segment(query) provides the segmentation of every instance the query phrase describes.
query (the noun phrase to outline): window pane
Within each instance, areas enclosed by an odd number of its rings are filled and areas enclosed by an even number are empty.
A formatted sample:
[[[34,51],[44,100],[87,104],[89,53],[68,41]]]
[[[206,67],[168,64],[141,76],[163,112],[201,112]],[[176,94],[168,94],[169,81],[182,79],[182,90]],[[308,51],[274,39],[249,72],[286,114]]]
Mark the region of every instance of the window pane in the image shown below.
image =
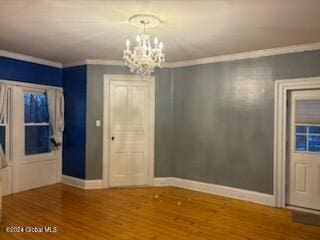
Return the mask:
[[[296,151],[304,151],[308,150],[306,148],[306,136],[300,135],[296,135]]]
[[[25,117],[25,123],[39,123],[48,122],[49,120],[48,110],[47,105],[47,99],[46,95],[38,93],[25,93],[24,97]]]
[[[320,126],[310,126],[309,129],[309,133],[313,134],[312,133],[320,134]]]
[[[51,151],[50,146],[50,130],[49,126],[26,126],[25,129],[25,153],[26,155],[43,153],[49,152]]]
[[[6,147],[5,134],[5,126],[0,126],[0,143],[5,154]]]
[[[306,133],[307,131],[307,127],[305,126],[300,125],[296,125],[296,133]]]
[[[309,136],[308,141],[309,147],[309,151],[312,152],[320,152],[320,136]]]
[[[50,146],[51,148],[50,135],[50,129],[49,125],[35,125],[31,126],[26,125],[25,128],[25,155],[44,153],[51,151]],[[25,123],[31,123],[35,124],[40,123],[48,123],[49,119],[47,103],[47,98],[45,94],[37,93],[31,93],[29,92],[24,94]]]

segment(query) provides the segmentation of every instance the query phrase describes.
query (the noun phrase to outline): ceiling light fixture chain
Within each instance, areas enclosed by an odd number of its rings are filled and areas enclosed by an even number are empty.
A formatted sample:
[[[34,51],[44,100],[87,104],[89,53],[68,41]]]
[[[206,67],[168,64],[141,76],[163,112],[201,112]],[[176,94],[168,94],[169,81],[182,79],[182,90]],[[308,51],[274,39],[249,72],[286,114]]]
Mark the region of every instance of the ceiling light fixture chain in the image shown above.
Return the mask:
[[[161,67],[165,60],[165,56],[163,52],[163,43],[158,41],[157,37],[154,38],[154,43],[152,48],[150,41],[150,36],[146,33],[146,29],[155,27],[159,25],[160,21],[157,17],[150,15],[134,15],[128,20],[131,24],[137,27],[143,28],[143,34],[137,35],[136,40],[137,44],[131,51],[130,46],[130,42],[128,39],[126,42],[126,48],[123,52],[123,59],[125,60],[125,64],[129,67],[131,72],[136,72],[142,78],[149,75],[153,72],[156,67]]]

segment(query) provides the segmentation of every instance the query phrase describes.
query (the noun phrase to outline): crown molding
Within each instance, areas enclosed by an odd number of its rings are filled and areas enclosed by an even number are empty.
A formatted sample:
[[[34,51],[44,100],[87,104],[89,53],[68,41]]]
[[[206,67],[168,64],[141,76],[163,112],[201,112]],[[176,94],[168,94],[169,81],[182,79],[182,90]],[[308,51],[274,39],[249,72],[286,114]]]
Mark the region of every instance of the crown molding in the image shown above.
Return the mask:
[[[277,55],[302,52],[306,51],[319,50],[320,48],[320,42],[316,42],[318,43],[296,45],[283,47],[268,49],[254,51],[241,53],[223,55],[210,57],[206,58],[202,58],[190,60],[164,63],[163,66],[165,68],[176,68],[190,66],[205,64],[219,62],[240,60],[247,59],[263,57]],[[83,65],[87,64],[88,65],[99,65],[120,66],[124,66],[124,61],[120,60],[91,59],[87,59],[85,60],[79,61],[68,64],[64,64],[63,67],[70,67]]]
[[[62,65],[64,69],[65,68],[78,66],[85,65],[101,65],[118,66],[125,66],[125,65],[124,61],[120,60],[116,60],[98,59],[86,59],[84,60],[83,60],[72,62],[65,64]]]
[[[31,56],[26,55],[12,52],[7,51],[3,50],[0,50],[0,56],[23,61],[34,63],[38,64],[45,65],[58,68],[62,68],[62,64],[61,63],[48,60]]]
[[[316,42],[316,43],[296,45],[276,48],[260,50],[248,52],[215,56],[206,58],[202,58],[190,60],[164,63],[163,68],[176,68],[197,65],[219,62],[240,60],[254,58],[293,53],[316,50],[320,50],[320,42]],[[3,50],[0,50],[0,56],[35,63],[55,67],[60,68],[64,68],[85,65],[98,65],[121,66],[125,66],[124,61],[120,60],[94,59],[88,59],[62,64],[61,63],[43,59],[21,54],[11,52]]]
[[[307,44],[294,45],[290,46],[267,49],[248,52],[232,54],[223,55],[210,57],[206,58],[202,58],[191,60],[181,61],[169,63],[165,64],[164,67],[173,68],[183,67],[197,65],[219,62],[239,60],[269,56],[285,54],[291,53],[295,53],[307,51],[318,50],[320,49],[320,42],[315,43]]]
[[[76,67],[77,66],[87,65],[87,60],[80,60],[78,61],[71,62],[63,64],[62,63],[62,68]]]
[[[87,59],[86,62],[89,65],[103,65],[120,66],[125,66],[125,62],[121,60],[113,60],[97,59]]]

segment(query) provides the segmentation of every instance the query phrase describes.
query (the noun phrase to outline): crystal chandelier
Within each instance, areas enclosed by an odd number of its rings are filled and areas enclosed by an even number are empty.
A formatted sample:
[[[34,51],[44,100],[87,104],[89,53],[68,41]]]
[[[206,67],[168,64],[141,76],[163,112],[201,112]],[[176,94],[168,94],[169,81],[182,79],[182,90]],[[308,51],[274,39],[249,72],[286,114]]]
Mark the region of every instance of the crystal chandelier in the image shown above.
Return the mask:
[[[129,67],[131,72],[135,72],[142,77],[149,75],[153,72],[156,67],[161,67],[165,60],[165,56],[162,51],[163,47],[163,43],[158,41],[157,37],[154,38],[154,43],[152,48],[150,36],[146,32],[146,28],[151,28],[155,27],[159,25],[160,21],[157,17],[150,15],[134,15],[128,20],[131,24],[137,27],[143,28],[143,34],[137,35],[136,40],[137,44],[131,51],[130,46],[130,42],[128,39],[126,42],[126,48],[123,52],[123,58],[125,61],[125,65]]]

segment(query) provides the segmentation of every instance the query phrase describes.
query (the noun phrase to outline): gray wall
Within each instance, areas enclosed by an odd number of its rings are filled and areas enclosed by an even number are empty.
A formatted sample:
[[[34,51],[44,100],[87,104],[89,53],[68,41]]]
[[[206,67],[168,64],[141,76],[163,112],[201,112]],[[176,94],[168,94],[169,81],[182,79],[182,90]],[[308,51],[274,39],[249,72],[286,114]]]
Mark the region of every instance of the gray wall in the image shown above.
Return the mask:
[[[174,123],[173,119],[174,115],[173,110],[173,69],[158,69],[155,74],[156,79],[155,82],[155,144],[155,177],[169,177],[174,176],[174,170],[172,160],[172,154],[175,150],[174,145],[175,138],[173,129]]]
[[[280,79],[320,76],[320,51],[306,52],[235,61],[215,63],[172,69],[161,69],[156,72],[156,108],[155,177],[178,177],[251,190],[267,193],[272,193],[273,179],[273,127],[274,81]],[[106,66],[88,65],[87,74],[87,118],[86,179],[96,179],[102,177],[102,128],[95,127],[95,120],[102,119],[102,83],[104,74],[129,74],[127,68]]]
[[[174,129],[173,133],[174,139],[171,154],[174,172],[173,176],[178,177],[251,190],[267,193],[273,193],[273,140],[274,106],[274,80],[304,77],[320,76],[320,51],[298,53],[227,62],[222,62],[174,69],[173,84],[173,119]]]

